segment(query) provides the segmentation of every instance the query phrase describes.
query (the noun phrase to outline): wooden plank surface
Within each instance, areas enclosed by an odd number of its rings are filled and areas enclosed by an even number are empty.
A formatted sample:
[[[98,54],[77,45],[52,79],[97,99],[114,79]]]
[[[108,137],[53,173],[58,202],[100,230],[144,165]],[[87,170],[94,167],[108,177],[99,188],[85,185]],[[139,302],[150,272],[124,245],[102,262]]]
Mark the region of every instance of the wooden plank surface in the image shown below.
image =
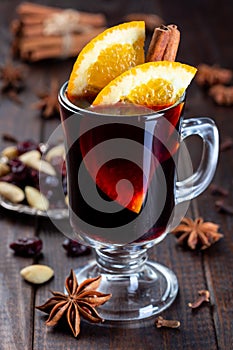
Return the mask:
[[[181,324],[180,330],[157,329],[153,326],[142,325],[139,329],[117,329],[95,326],[82,322],[80,337],[75,339],[67,328],[60,326],[48,329],[44,324],[47,317],[33,307],[44,302],[50,295],[50,290],[58,290],[62,291],[65,277],[69,274],[70,269],[85,265],[94,255],[76,258],[67,257],[62,245],[65,236],[49,220],[12,213],[0,207],[0,274],[1,278],[0,289],[0,350],[82,349],[105,350],[140,349],[189,350],[194,348],[198,350],[227,350],[233,349],[233,277],[232,273],[233,261],[233,242],[232,238],[233,224],[232,216],[217,213],[214,203],[215,199],[207,190],[193,202],[188,213],[193,217],[200,215],[209,220],[218,223],[225,237],[209,250],[201,252],[191,252],[177,246],[175,238],[170,235],[160,244],[149,251],[150,257],[172,268],[177,275],[180,288],[177,298],[170,308],[163,313],[163,317],[180,320]],[[231,24],[233,12],[233,3],[229,0],[223,0],[220,5],[218,1],[176,1],[170,2],[146,0],[129,1],[117,0],[108,1],[104,0],[96,1],[53,0],[39,3],[60,6],[66,8],[73,7],[81,10],[106,13],[109,25],[119,23],[127,12],[145,12],[159,14],[168,23],[175,23],[181,28],[182,36],[178,59],[197,66],[201,62],[212,64],[216,63],[232,69],[233,50]],[[58,76],[60,84],[66,80],[73,64],[73,59],[40,62],[35,64],[27,64],[27,85],[21,96],[24,102],[21,106],[0,95],[0,133],[6,132],[14,135],[20,139],[33,138],[37,141],[46,141],[59,123],[59,119],[42,120],[37,112],[30,107],[36,99],[36,92],[47,87],[51,76]],[[14,256],[9,249],[9,244],[18,237],[38,235],[44,242],[43,253],[38,262],[52,266],[55,271],[55,278],[45,285],[35,288],[23,281],[19,274],[21,268],[34,262],[33,260]],[[233,107],[217,107],[202,89],[193,83],[188,93],[186,108],[186,117],[197,116],[211,116],[219,128],[221,141],[228,137],[233,137]],[[0,62],[4,63],[9,54],[10,41],[9,24],[14,15],[15,8],[21,1],[11,0],[1,0],[0,5]],[[228,202],[233,205],[233,149],[220,154],[218,166],[214,180],[229,190]],[[209,288],[211,295],[211,305],[206,305],[194,312],[186,305],[197,297],[197,290]],[[0,149],[7,145],[0,137]]]

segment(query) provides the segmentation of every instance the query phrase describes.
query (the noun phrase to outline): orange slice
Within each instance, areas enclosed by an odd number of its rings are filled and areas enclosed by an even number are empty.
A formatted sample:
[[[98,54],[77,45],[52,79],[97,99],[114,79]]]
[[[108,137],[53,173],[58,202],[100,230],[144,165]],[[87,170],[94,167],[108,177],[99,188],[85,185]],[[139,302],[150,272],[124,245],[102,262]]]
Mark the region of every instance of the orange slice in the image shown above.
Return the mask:
[[[125,72],[116,78],[103,88],[97,96],[92,105],[110,105],[119,102],[129,102],[150,107],[163,106],[167,106],[174,103],[181,97],[193,78],[196,72],[196,68],[179,62],[161,61],[149,62],[135,67]]]
[[[109,28],[90,41],[83,49],[80,53],[73,67],[68,84],[67,93],[69,99],[73,102],[78,98],[82,97],[95,97],[102,88],[119,75],[131,68],[137,65],[144,63],[144,52],[145,30],[145,25],[144,21],[134,21],[132,22],[128,22]]]

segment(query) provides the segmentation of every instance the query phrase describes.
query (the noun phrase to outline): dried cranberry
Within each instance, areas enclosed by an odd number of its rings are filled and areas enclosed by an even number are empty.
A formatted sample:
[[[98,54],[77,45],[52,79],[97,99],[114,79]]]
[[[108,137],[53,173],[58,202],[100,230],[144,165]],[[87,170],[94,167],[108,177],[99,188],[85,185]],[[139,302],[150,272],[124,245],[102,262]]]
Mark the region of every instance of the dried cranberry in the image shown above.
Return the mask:
[[[20,160],[18,158],[14,158],[16,159],[9,160],[8,165],[10,166],[11,170],[11,172],[17,176],[22,177],[26,176],[27,174],[27,168],[25,164]]]
[[[42,245],[42,240],[36,237],[22,237],[24,238],[20,238],[10,244],[10,248],[15,251],[15,252],[17,255],[26,256],[31,256],[39,254],[42,249],[43,243]]]
[[[63,243],[63,246],[64,248],[67,252],[68,256],[77,256],[86,255],[91,253],[91,248],[87,246],[81,244],[74,240],[70,239],[66,239]]]
[[[67,176],[67,172],[66,163],[65,160],[62,165],[62,176],[65,177]]]
[[[24,188],[27,183],[28,183],[29,169],[28,167],[17,158],[11,160],[9,160],[8,164],[10,167],[11,168],[12,180],[11,182],[22,188]]]
[[[17,143],[17,147],[19,155],[20,155],[26,152],[33,150],[39,150],[39,144],[32,140],[24,140],[26,141],[19,142]]]
[[[31,186],[38,188],[39,188],[39,173],[38,171],[27,166],[23,163],[17,158],[16,158],[9,161],[8,164],[9,165],[11,169],[11,174],[10,172],[11,178],[7,181],[13,183],[22,188],[24,188],[26,185]]]
[[[20,159],[16,158],[15,158],[13,159],[12,159],[8,161],[8,165],[11,167],[11,171],[14,173],[18,173],[23,171],[25,169],[25,165]]]
[[[37,187],[35,188],[39,189],[39,173],[36,169],[30,168],[28,170],[28,176],[29,174],[28,178],[29,182],[28,184],[34,186],[32,187]]]

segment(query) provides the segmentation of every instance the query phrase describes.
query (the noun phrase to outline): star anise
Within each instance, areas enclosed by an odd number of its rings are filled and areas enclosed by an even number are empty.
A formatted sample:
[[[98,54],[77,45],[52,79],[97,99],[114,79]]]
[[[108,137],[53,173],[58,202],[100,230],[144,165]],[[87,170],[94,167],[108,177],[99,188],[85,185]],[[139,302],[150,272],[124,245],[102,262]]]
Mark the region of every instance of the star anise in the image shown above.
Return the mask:
[[[216,84],[218,85],[215,85],[209,89],[209,94],[214,100],[218,105],[222,105],[229,106],[233,105],[233,86],[225,86],[221,84]]]
[[[180,223],[172,232],[178,239],[178,244],[186,244],[189,248],[193,249],[199,248],[203,250],[209,247],[223,237],[222,233],[218,233],[219,225],[211,222],[205,222],[200,216],[194,220],[186,217],[182,219]]]
[[[199,64],[197,68],[198,68],[197,73],[195,77],[195,80],[199,86],[211,86],[217,84],[228,84],[231,80],[233,76],[233,71],[229,69],[223,68],[217,65],[215,65],[211,66],[203,63],[204,64]]]
[[[49,314],[49,317],[46,322],[46,325],[51,326],[57,325],[60,320],[66,318],[68,324],[76,338],[80,331],[80,316],[83,316],[87,320],[94,323],[102,322],[104,321],[98,313],[95,308],[103,304],[111,298],[111,294],[104,294],[95,290],[98,288],[101,281],[101,276],[88,279],[83,282],[79,285],[75,274],[73,270],[71,270],[70,275],[66,278],[65,287],[68,294],[52,291],[53,296],[45,304],[35,307],[38,309]]]
[[[18,66],[14,65],[11,61],[7,61],[1,68],[0,66],[0,77],[2,81],[1,90],[1,92],[7,94],[9,98],[18,103],[22,103],[18,96],[18,93],[23,89],[24,85],[24,70],[23,66]]]
[[[59,86],[58,82],[54,77],[51,81],[50,88],[48,92],[46,92],[38,93],[38,97],[41,99],[32,106],[36,109],[41,110],[41,113],[44,118],[49,118],[59,114],[59,107],[58,96]]]

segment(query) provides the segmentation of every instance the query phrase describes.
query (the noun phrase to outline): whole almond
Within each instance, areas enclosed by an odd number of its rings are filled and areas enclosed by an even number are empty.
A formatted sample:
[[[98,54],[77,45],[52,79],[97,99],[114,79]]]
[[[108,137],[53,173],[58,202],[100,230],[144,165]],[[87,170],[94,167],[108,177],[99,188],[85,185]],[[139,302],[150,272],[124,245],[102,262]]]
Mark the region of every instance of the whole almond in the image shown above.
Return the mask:
[[[26,198],[30,206],[39,210],[45,211],[48,210],[49,206],[49,202],[47,198],[38,190],[35,188],[30,186],[26,186],[25,189]]]
[[[10,168],[7,164],[3,163],[0,163],[0,177],[5,175],[9,173],[10,172]]]
[[[12,159],[18,156],[18,150],[16,146],[9,146],[5,148],[4,148],[1,153],[1,155],[7,157],[8,159]]]
[[[35,150],[32,150],[21,155],[19,158],[23,163],[32,168],[40,172],[42,172],[52,176],[56,176],[56,172],[52,165],[47,161],[41,159],[41,155],[39,151]],[[55,149],[55,153],[57,152]]]
[[[51,162],[52,158],[57,157],[64,157],[65,155],[65,149],[63,144],[59,144],[61,145],[58,145],[50,149],[47,153],[45,157],[45,160],[49,162]]]
[[[37,150],[32,150],[27,152],[26,152],[19,156],[19,158],[22,162],[28,166],[31,166],[31,163],[35,161],[35,160],[39,160],[41,157],[41,155],[39,151]]]
[[[56,172],[53,166],[48,162],[44,160],[40,160],[36,163],[38,164],[34,163],[34,168],[41,172],[45,173],[49,175],[54,176],[56,175]]]
[[[41,284],[46,282],[51,279],[54,275],[54,273],[53,269],[46,265],[36,264],[34,265],[30,265],[24,268],[20,271],[20,275],[27,281],[34,284]]]
[[[18,203],[23,201],[25,197],[25,195],[22,189],[17,186],[13,184],[2,181],[0,181],[0,195],[7,199],[11,202],[14,203]]]

